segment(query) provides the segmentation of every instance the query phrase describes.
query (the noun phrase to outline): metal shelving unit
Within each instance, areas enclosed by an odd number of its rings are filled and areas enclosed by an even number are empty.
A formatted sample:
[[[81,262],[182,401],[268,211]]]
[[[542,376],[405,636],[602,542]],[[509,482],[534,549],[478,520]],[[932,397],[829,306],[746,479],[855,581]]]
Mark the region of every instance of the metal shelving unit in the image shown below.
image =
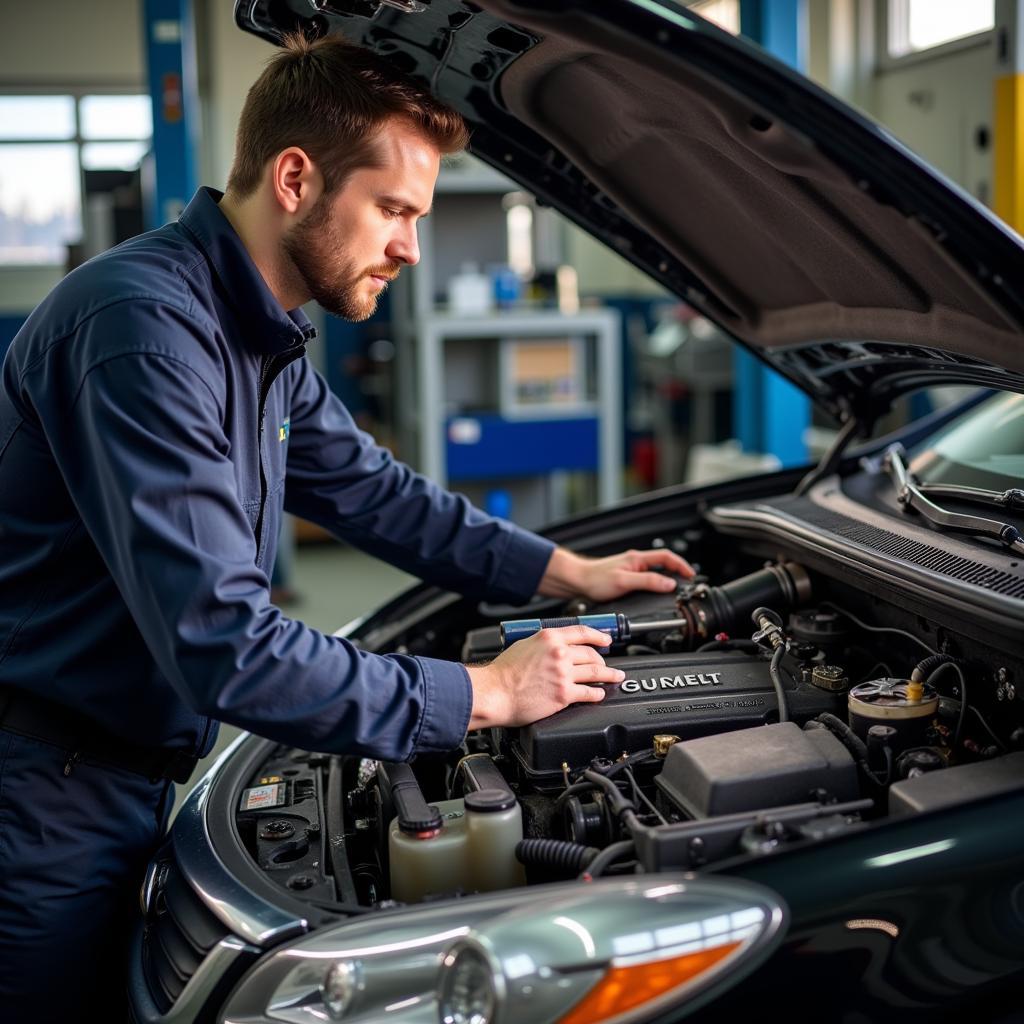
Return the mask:
[[[443,279],[463,260],[476,260],[481,266],[494,259],[495,231],[504,229],[499,197],[520,188],[512,180],[468,156],[439,174],[435,197],[435,215],[419,222],[420,264],[401,276],[393,300],[398,351],[397,401],[404,449],[415,453],[417,468],[442,484],[485,486],[489,468],[495,481],[545,477],[549,491],[564,494],[568,474],[581,470],[594,474],[596,499],[603,506],[621,497],[622,438],[621,327],[618,311],[603,308],[567,315],[551,309],[512,308],[478,316],[453,315],[437,305]],[[505,340],[560,339],[581,339],[589,371],[589,402],[560,408],[557,403],[527,411],[510,412],[496,383],[503,363],[497,355]],[[548,500],[546,514],[561,514],[564,500]],[[486,361],[487,371],[466,369],[476,358]],[[448,247],[443,260],[436,251],[442,238]],[[460,374],[464,385],[453,401]]]
[[[446,484],[449,479],[449,454],[453,443],[449,424],[454,415],[462,420],[477,418],[481,431],[479,443],[488,443],[487,429],[496,437],[496,420],[501,420],[504,442],[514,446],[536,444],[538,424],[543,426],[547,452],[536,452],[536,465],[553,470],[591,468],[597,473],[598,502],[604,506],[621,498],[622,435],[620,361],[620,317],[614,309],[597,309],[567,316],[553,311],[514,310],[481,317],[433,314],[421,319],[416,332],[418,367],[416,393],[419,427],[419,466],[429,477]],[[502,415],[499,407],[489,410],[451,411],[446,390],[446,344],[453,339],[471,339],[496,344],[505,339],[553,338],[557,337],[585,338],[596,347],[594,401],[589,409],[547,407],[525,416]],[[559,444],[576,445],[586,437],[586,424],[592,424],[596,453],[592,468],[572,449],[556,454]],[[493,459],[495,477],[519,469],[515,459]]]

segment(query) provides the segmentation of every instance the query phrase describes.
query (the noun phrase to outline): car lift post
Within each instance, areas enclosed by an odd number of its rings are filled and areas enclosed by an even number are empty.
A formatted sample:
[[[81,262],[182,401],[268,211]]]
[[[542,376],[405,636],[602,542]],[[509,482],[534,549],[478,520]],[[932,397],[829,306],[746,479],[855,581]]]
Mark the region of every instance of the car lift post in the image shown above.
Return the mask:
[[[199,133],[199,112],[192,0],[143,0],[143,18],[148,85],[153,107],[153,151],[155,167],[155,182],[149,190],[149,201],[145,213],[148,229],[176,220],[197,187],[196,161]]]
[[[993,211],[1018,232],[1024,230],[1024,0],[998,0],[995,4],[995,60],[993,110],[994,120],[993,147]]]

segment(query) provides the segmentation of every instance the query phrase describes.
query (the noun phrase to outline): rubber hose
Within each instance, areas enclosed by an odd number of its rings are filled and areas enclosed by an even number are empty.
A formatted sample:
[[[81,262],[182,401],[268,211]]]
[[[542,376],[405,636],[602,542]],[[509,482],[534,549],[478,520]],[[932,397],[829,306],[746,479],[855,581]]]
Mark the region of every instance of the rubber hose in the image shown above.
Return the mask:
[[[938,677],[948,670],[952,670],[958,677],[960,684],[960,709],[953,737],[952,746],[954,750],[959,746],[965,721],[968,704],[967,685],[965,672],[957,660],[948,656],[942,656],[947,659],[930,673],[926,681],[934,686]]]
[[[830,730],[847,748],[859,766],[872,781],[881,786],[887,785],[888,777],[880,778],[869,766],[867,754],[867,746],[848,725],[836,716],[829,713],[821,713],[807,725],[817,724]],[[888,764],[888,770],[891,776],[892,765],[890,760]],[[891,754],[887,753],[887,758],[891,758]]]
[[[569,875],[579,874],[593,861],[600,851],[596,848],[573,842],[547,838],[531,838],[518,841],[515,850],[515,855],[521,864],[543,866],[559,869]]]
[[[825,712],[817,716],[816,721],[821,723],[841,740],[859,762],[867,763],[867,746],[848,725],[835,715]]]
[[[769,667],[769,673],[777,697],[779,720],[780,724],[789,721],[789,713],[788,702],[779,670],[786,649],[781,646],[773,652]]]
[[[910,677],[912,681],[918,682],[925,681],[935,668],[943,664],[955,663],[956,659],[947,654],[934,654],[924,659],[915,666]]]
[[[635,842],[630,839],[610,844],[591,861],[585,873],[594,878],[601,876],[612,863],[626,854],[635,854]]]

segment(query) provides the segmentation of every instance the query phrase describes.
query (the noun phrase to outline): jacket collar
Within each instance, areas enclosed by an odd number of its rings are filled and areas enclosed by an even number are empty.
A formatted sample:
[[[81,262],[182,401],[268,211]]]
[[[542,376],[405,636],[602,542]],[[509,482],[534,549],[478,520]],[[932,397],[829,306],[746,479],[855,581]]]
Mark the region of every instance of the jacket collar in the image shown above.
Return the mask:
[[[204,187],[199,189],[180,216],[179,222],[193,237],[202,249],[220,281],[229,301],[239,317],[251,331],[250,342],[253,348],[268,354],[284,351],[314,338],[317,332],[301,308],[285,311],[272,293],[231,224],[217,206],[224,194],[211,188]]]

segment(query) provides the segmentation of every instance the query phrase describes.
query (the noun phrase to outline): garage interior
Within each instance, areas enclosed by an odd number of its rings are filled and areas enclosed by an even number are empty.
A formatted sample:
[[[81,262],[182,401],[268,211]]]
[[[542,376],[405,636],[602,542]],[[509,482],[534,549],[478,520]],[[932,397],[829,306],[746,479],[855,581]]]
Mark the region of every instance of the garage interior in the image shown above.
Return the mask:
[[[433,217],[420,228],[423,259],[368,324],[349,324],[309,307],[322,339],[309,355],[363,426],[407,462],[463,492],[481,506],[530,528],[660,486],[700,482],[803,463],[825,451],[836,431],[795,389],[751,358],[731,351],[714,326],[490,167],[464,155],[447,163],[439,177]],[[6,20],[0,64],[0,355],[27,315],[68,269],[125,238],[177,216],[199,182],[223,188],[232,155],[234,127],[247,89],[267,55],[266,45],[233,25],[231,4],[204,0],[57,0]],[[1005,32],[1019,13],[1017,2],[957,4],[915,0],[702,0],[689,6],[732,32],[741,32],[875,119],[1012,225],[1020,227],[1019,137],[1006,89]],[[310,523],[286,521],[274,593],[287,612],[328,633],[405,587],[411,579],[334,540]],[[886,425],[893,428],[952,400],[939,389],[903,400]],[[233,736],[226,728],[217,749]]]
[[[800,463],[826,449],[836,425],[815,420],[804,397],[752,359],[730,352],[712,325],[495,171],[468,156],[451,161],[439,178],[434,215],[422,232],[423,259],[401,292],[367,324],[346,324],[313,307],[308,310],[322,337],[309,355],[364,426],[405,460],[465,492],[485,508],[531,527],[663,485],[704,481]],[[30,311],[68,269],[121,240],[175,216],[199,182],[222,187],[231,161],[234,126],[247,89],[268,53],[264,43],[235,29],[230,4],[207,0],[59,0],[21,10],[5,24],[0,61],[0,355]],[[958,4],[907,0],[702,0],[689,6],[733,32],[742,32],[868,114],[1012,225],[1021,226],[1020,137],[1005,95],[1006,58],[997,42],[1019,10],[1016,2]],[[328,632],[407,586],[410,578],[341,544],[308,523],[287,522],[275,594],[289,612]],[[949,400],[939,391],[913,395],[891,417],[892,428]],[[549,430],[542,458],[529,431]],[[224,728],[218,750],[234,732]]]
[[[601,4],[490,0],[57,0],[5,9],[0,58],[0,456],[10,500],[0,508],[0,720],[0,849],[66,870],[60,814],[18,854],[15,746],[59,747],[61,757],[24,786],[64,811],[86,765],[113,773],[111,811],[91,823],[118,849],[118,786],[156,823],[133,916],[126,1008],[134,1024],[339,1020],[458,1024],[627,1024],[668,1019],[691,996],[696,1020],[746,1018],[772,996],[841,1024],[953,1020],[977,998],[979,1024],[1019,1022],[1024,935],[1019,819],[1024,761],[1024,362],[1017,272],[1024,262],[1024,66],[1024,0],[622,0]],[[420,257],[387,284],[376,267],[330,285],[382,282],[374,312],[355,323],[312,302],[288,312],[277,278],[299,224],[269,238],[275,257],[262,263],[233,194],[216,210],[236,157],[235,133],[248,93],[290,25],[325,34],[355,21],[392,68],[428,67],[431,88],[474,123],[482,144],[442,158],[428,217],[400,196]],[[204,251],[216,345],[243,353],[221,396],[181,387],[196,421],[147,387],[141,444],[76,488],[56,435],[76,433],[29,405],[27,380],[60,346],[37,326],[52,290],[90,260],[179,219],[197,194],[240,249],[239,293],[273,297],[260,344],[235,343],[251,325],[200,233],[189,232]],[[540,714],[486,717],[492,666],[569,625],[592,630],[562,663],[594,664],[593,685]],[[75,713],[42,736],[17,716],[19,687],[35,698],[22,655],[62,613],[90,637],[42,676]],[[643,585],[584,588],[585,572],[550,583],[561,556],[578,565],[652,556]],[[167,725],[162,742],[97,729],[98,740],[127,758],[106,763],[63,739],[102,717]],[[333,530],[348,494],[352,544],[280,508],[286,484]],[[100,347],[67,406],[84,408],[85,378],[123,353],[174,364],[173,352]],[[188,468],[166,482],[116,471],[148,455]],[[236,530],[204,533],[191,509],[225,508]],[[119,547],[114,509],[148,526]],[[214,444],[164,444],[167,421]],[[423,477],[521,530],[467,512]],[[167,694],[122,685],[139,665]],[[0,887],[0,937],[20,911]],[[47,484],[10,472],[46,459]],[[361,444],[329,394],[382,449]],[[97,424],[115,423],[122,406],[97,402]],[[504,671],[523,693],[542,673]],[[68,576],[67,595],[26,578]],[[82,863],[83,893],[107,865]],[[37,370],[65,398],[64,377]]]

